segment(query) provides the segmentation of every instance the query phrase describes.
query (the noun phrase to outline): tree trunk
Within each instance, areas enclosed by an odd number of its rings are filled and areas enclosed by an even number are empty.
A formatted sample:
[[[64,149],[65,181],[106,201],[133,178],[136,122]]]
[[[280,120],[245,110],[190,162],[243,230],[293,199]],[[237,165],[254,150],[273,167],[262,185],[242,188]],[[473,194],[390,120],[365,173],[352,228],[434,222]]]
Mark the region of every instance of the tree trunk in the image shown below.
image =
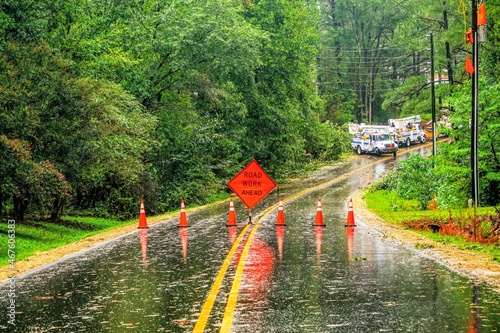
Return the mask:
[[[27,200],[23,199],[23,197],[18,196],[13,196],[14,212],[14,219],[17,221],[23,221],[28,204]]]
[[[61,215],[63,210],[65,200],[60,198],[56,198],[53,203],[51,212],[50,221],[56,221],[60,220]]]

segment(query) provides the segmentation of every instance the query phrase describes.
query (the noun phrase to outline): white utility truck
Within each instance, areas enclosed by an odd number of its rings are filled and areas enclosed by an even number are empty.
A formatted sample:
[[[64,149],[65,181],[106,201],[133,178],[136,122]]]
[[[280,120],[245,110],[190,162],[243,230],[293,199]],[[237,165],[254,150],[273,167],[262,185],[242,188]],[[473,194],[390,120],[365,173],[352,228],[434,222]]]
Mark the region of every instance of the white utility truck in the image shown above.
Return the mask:
[[[398,146],[391,134],[384,132],[359,132],[354,134],[354,136],[351,142],[351,147],[360,155],[364,153],[371,153],[380,156],[383,154],[393,154],[395,157],[398,150]]]
[[[388,119],[388,125],[394,128],[397,135],[397,142],[399,146],[406,145],[404,146],[408,147],[413,143],[426,143],[426,136],[425,132],[422,127],[420,115],[410,116],[410,117],[395,119]]]

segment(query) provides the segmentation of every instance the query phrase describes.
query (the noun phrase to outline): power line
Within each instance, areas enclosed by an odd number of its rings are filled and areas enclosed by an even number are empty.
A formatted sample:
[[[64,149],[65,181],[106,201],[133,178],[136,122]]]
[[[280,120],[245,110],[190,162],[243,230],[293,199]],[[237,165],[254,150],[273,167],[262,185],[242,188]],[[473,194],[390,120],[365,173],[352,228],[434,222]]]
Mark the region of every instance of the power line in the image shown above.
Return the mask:
[[[345,53],[353,53],[366,52],[377,51],[390,50],[398,48],[403,45],[415,45],[417,41],[422,41],[423,44],[427,39],[428,38],[424,35],[414,35],[415,39],[415,40],[410,39],[404,42],[390,45],[385,47],[374,48],[366,49],[362,48],[354,49],[344,49],[340,46],[334,46],[330,47],[326,46],[327,47],[322,47],[322,49],[329,50],[329,49],[334,50]],[[404,51],[408,52],[408,50]]]

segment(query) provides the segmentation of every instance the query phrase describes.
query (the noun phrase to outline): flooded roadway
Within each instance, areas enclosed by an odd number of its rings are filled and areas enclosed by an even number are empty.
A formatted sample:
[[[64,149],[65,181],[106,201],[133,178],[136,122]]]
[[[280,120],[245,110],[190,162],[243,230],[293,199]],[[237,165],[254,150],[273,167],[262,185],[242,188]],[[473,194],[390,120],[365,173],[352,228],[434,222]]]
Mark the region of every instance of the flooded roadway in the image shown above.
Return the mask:
[[[311,177],[281,186],[253,209],[253,225],[246,225],[247,211],[239,201],[234,201],[239,227],[227,228],[228,203],[213,206],[188,215],[190,228],[177,228],[178,219],[169,220],[81,252],[54,264],[16,279],[16,332],[306,332],[500,332],[500,296],[485,286],[478,285],[394,242],[365,225],[354,209],[357,227],[345,228],[348,198],[360,187],[377,180],[384,172],[404,156],[403,148],[397,159],[366,156],[356,157],[347,162],[315,172]],[[275,226],[279,196],[284,198],[286,227]],[[322,199],[325,228],[313,227],[318,197]],[[2,309],[7,307],[6,286],[2,285],[0,292]],[[0,329],[12,329],[4,312],[0,320]],[[419,153],[427,154],[426,149],[417,146]]]

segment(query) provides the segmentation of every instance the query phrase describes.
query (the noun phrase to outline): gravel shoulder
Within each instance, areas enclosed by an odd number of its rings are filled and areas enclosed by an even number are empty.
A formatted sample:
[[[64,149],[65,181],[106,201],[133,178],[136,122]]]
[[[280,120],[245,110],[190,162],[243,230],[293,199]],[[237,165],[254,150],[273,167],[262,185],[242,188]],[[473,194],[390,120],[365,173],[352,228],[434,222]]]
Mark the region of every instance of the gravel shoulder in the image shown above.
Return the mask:
[[[365,191],[359,191],[352,197],[354,210],[355,218],[375,230],[379,232],[384,236],[415,250],[421,255],[427,257],[468,278],[479,284],[487,284],[499,293],[500,291],[500,263],[496,262],[488,255],[460,249],[452,245],[445,245],[430,239],[417,233],[399,226],[393,225],[385,221],[368,209],[363,198]],[[419,248],[424,248],[421,250],[417,249],[417,243]]]

